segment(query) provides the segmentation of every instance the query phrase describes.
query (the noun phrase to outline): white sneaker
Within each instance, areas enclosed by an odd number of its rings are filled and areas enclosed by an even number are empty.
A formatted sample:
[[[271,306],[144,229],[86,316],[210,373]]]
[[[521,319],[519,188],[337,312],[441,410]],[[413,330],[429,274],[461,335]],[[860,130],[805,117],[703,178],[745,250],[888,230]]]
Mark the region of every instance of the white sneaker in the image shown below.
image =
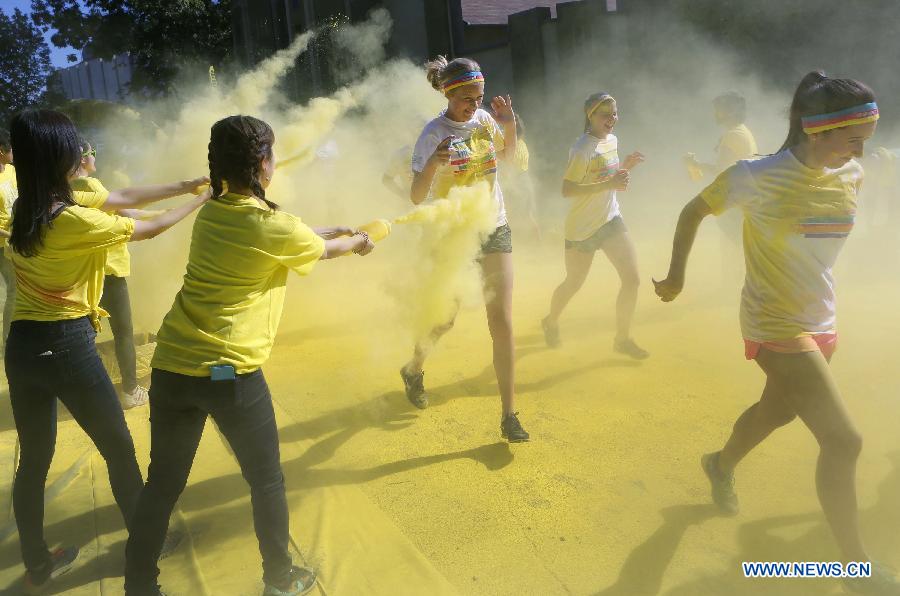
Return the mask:
[[[148,389],[139,385],[131,392],[124,392],[122,398],[122,405],[125,410],[146,405],[149,400],[149,396]]]

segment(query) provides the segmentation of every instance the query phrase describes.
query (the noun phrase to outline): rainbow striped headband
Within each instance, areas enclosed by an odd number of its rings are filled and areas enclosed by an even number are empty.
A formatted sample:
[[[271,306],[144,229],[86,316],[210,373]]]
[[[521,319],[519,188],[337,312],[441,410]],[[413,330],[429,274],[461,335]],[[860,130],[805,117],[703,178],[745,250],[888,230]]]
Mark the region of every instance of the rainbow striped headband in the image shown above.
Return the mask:
[[[611,95],[605,94],[598,98],[597,103],[587,111],[587,117],[589,120],[592,116],[600,106],[606,103],[614,102],[615,100]]]
[[[454,89],[473,83],[480,82],[484,82],[484,78],[482,72],[478,71],[470,71],[461,74],[454,78],[446,82],[442,86],[442,88],[445,93]]]
[[[879,117],[879,111],[875,101],[829,113],[801,118],[803,130],[806,134],[812,134],[849,126],[877,121]]]

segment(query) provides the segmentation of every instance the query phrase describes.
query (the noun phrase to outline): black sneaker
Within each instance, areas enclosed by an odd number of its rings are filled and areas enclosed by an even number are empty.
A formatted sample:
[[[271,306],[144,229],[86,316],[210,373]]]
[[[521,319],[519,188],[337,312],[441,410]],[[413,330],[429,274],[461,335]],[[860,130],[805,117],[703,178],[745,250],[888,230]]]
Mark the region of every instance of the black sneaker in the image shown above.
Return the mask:
[[[541,319],[541,324],[547,346],[551,348],[559,347],[560,343],[560,337],[558,324],[554,325],[549,324],[547,318]]]
[[[424,371],[417,373],[407,373],[405,368],[402,368],[400,373],[404,383],[406,395],[411,404],[420,409],[426,409],[428,406],[428,399],[424,389]]]
[[[739,511],[739,507],[737,495],[734,491],[734,478],[733,474],[724,475],[719,469],[718,463],[720,451],[701,456],[701,465],[711,484],[711,493],[713,501],[719,508],[721,512],[731,516],[736,515]]]
[[[875,561],[871,561],[871,577],[844,578],[843,581],[846,588],[850,591],[856,593],[884,596],[896,596],[900,595],[900,581],[894,571],[886,566]]]
[[[308,593],[316,584],[316,572],[312,569],[303,567],[293,566],[290,573],[290,582],[288,586],[283,589],[271,584],[266,584],[263,592],[263,596],[299,596]]]
[[[613,347],[615,352],[625,355],[637,360],[647,359],[649,356],[649,352],[640,347],[630,338],[623,340],[615,340]]]
[[[501,422],[501,436],[506,439],[511,443],[526,442],[530,439],[529,433],[525,431],[517,417],[518,411],[504,417]]]
[[[44,569],[26,571],[24,580],[23,591],[28,596],[42,594],[52,580],[70,571],[76,560],[79,554],[79,548],[73,546],[58,549],[51,553],[51,559]]]

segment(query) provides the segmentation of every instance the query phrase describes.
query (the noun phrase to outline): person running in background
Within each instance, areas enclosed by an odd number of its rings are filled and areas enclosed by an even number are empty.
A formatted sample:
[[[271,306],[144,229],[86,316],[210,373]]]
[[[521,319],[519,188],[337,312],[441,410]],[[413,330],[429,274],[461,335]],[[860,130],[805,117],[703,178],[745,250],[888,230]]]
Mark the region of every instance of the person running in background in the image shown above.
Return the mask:
[[[661,282],[654,281],[656,293],[665,303],[674,300],[684,288],[687,261],[698,227],[706,216],[737,208],[744,211],[746,278],[741,301],[740,319],[746,358],[755,361],[767,377],[762,396],[738,418],[723,448],[701,457],[701,466],[710,483],[713,500],[723,513],[736,515],[739,508],[734,486],[734,469],[769,434],[799,417],[820,444],[816,475],[817,492],[827,521],[835,537],[844,562],[870,561],[860,535],[856,489],[856,465],[863,443],[828,366],[837,346],[833,266],[853,226],[863,171],[857,160],[863,155],[864,143],[874,135],[878,113],[873,90],[853,79],[831,79],[818,71],[807,74],[797,87],[790,109],[790,126],[786,140],[778,153],[753,161],[743,160],[728,168],[683,209],[677,225],[668,276]],[[871,577],[845,580],[852,590],[872,594],[897,594],[900,584],[880,565],[874,564]]]
[[[11,120],[11,142],[16,155],[19,195],[13,211],[9,248],[17,282],[17,292],[5,359],[10,399],[19,442],[19,459],[13,487],[13,507],[26,574],[23,589],[28,594],[42,593],[50,580],[71,568],[80,550],[72,546],[50,552],[44,538],[44,489],[55,448],[58,398],[94,443],[107,465],[113,496],[129,529],[143,481],[136,459],[134,445],[115,391],[97,353],[95,339],[103,312],[100,305],[107,251],[122,243],[154,238],[191,213],[209,197],[207,193],[148,221],[136,221],[76,204],[70,184],[82,157],[77,130],[65,114],[50,110],[25,110]],[[118,201],[118,195],[110,192],[108,203]],[[207,181],[201,177],[184,187]]]
[[[412,154],[412,147],[405,145],[393,153],[386,167],[382,176],[382,184],[399,197],[404,199],[408,199],[413,178],[411,166]]]
[[[542,236],[541,230],[537,215],[537,204],[535,188],[529,169],[530,154],[525,139],[525,126],[519,114],[515,113],[517,140],[516,151],[510,167],[499,170],[502,186],[512,198],[511,203],[515,205],[511,212],[514,218],[518,213],[520,221],[526,213],[533,238],[536,242],[540,243]]]
[[[0,128],[0,271],[5,287],[5,298],[3,311],[2,334],[0,341],[0,355],[3,351],[9,331],[15,299],[15,292],[16,288],[14,272],[11,263],[8,258],[8,250],[7,243],[12,211],[12,206],[18,195],[15,169],[13,165],[13,154],[8,131]]]
[[[554,347],[560,346],[559,319],[564,309],[582,286],[591,268],[595,253],[602,249],[620,277],[620,286],[616,303],[616,333],[613,344],[614,351],[636,359],[645,359],[650,355],[631,338],[631,327],[640,282],[635,247],[621,216],[616,192],[626,190],[630,177],[630,171],[645,159],[638,151],[628,155],[620,165],[617,149],[617,138],[612,132],[618,120],[617,103],[609,93],[596,93],[584,102],[585,121],[584,132],[571,149],[562,187],[562,195],[572,201],[565,227],[565,259],[566,277],[552,294],[549,313],[541,322],[547,346]]]
[[[114,339],[116,357],[121,375],[121,403],[125,409],[142,406],[148,402],[148,393],[146,388],[138,384],[132,313],[126,276],[130,275],[130,255],[126,244],[122,243],[108,249],[103,288],[100,305],[109,315],[111,329]],[[76,203],[135,219],[147,219],[159,213],[144,211],[138,208],[150,203],[190,192],[201,180],[177,182],[171,184],[128,188],[117,191],[115,196],[110,200],[110,193],[97,178],[91,176],[96,173],[96,149],[87,141],[82,138],[80,142],[82,157],[76,176],[70,183]]]
[[[493,362],[501,399],[501,436],[511,442],[525,442],[530,437],[522,426],[515,410],[515,351],[512,324],[512,290],[513,284],[512,233],[507,221],[502,190],[497,177],[499,162],[513,160],[517,145],[516,127],[510,97],[495,97],[491,105],[500,123],[482,108],[485,80],[478,63],[468,58],[457,58],[449,62],[442,56],[426,64],[426,75],[433,88],[447,97],[447,108],[425,126],[415,145],[412,161],[414,176],[410,194],[411,201],[417,205],[429,198],[444,198],[453,187],[470,185],[482,181],[489,182],[498,213],[495,231],[483,242],[478,262],[482,271],[487,318],[493,346]],[[448,322],[417,342],[412,358],[400,370],[408,400],[421,410],[428,406],[423,367],[430,349],[454,325],[455,313]]]
[[[293,565],[290,553],[289,516],[272,398],[261,368],[269,356],[281,317],[288,274],[308,275],[318,261],[351,253],[366,255],[375,248],[366,233],[341,227],[312,230],[298,217],[285,212],[265,194],[275,172],[274,133],[267,123],[249,116],[231,116],[213,124],[208,152],[212,198],[196,216],[184,282],[161,326],[152,363],[150,396],[151,454],[147,483],[141,493],[126,549],[125,590],[128,596],[159,596],[158,561],[170,515],[187,482],[207,418],[211,416],[228,443],[250,488],[254,525],[263,561],[264,596],[294,596],[308,592],[315,584],[315,571]]]
[[[716,147],[716,162],[711,164],[698,161],[694,153],[689,153],[684,157],[689,172],[694,180],[711,179],[738,161],[752,158],[759,153],[754,136],[745,123],[746,117],[746,99],[736,92],[728,92],[713,99],[714,117],[717,125],[724,131]],[[741,251],[743,218],[740,210],[731,210],[716,218],[720,233],[720,244],[722,259],[722,280],[733,281],[735,285],[743,272]]]

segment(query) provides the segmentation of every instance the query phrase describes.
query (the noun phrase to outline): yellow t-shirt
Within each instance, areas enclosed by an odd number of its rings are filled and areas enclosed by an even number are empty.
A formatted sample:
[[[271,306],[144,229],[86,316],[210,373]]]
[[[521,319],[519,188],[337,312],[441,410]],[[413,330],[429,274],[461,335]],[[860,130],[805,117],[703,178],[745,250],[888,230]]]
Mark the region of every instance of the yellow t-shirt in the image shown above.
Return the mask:
[[[741,305],[741,326],[744,339],[761,342],[786,340],[798,337],[835,331],[835,298],[832,268],[842,247],[854,224],[857,196],[863,177],[862,167],[854,160],[837,169],[812,170],[801,163],[789,149],[758,160],[738,162],[718,176],[700,195],[717,216],[732,207],[739,207],[744,213],[743,233],[746,273]]]
[[[152,367],[190,376],[209,376],[211,365],[232,365],[239,375],[257,370],[268,359],[282,313],[287,276],[290,269],[301,275],[307,275],[324,252],[326,242],[297,217],[281,211],[270,210],[251,197],[230,193],[204,204],[194,224],[187,268],[182,287],[159,331]]]
[[[579,184],[591,184],[603,181],[614,175],[619,168],[619,160],[617,150],[617,138],[610,133],[605,140],[585,132],[571,149],[564,179]],[[583,195],[570,199],[571,205],[565,226],[565,239],[571,241],[582,241],[587,239],[605,224],[620,214],[615,190],[608,190],[589,195]]]
[[[11,222],[12,206],[18,196],[15,168],[10,164],[6,164],[5,168],[0,174],[0,228],[8,232],[11,226]],[[0,237],[0,248],[7,247],[7,239],[4,237]]]
[[[95,328],[99,331],[99,318],[108,314],[98,306],[103,289],[104,269],[108,249],[128,241],[134,232],[134,220],[105,213],[97,209],[74,205],[62,210],[46,231],[43,244],[34,256],[25,257],[11,250],[11,259],[16,272],[17,292],[12,320],[52,321],[74,319],[90,315]]]
[[[756,155],[758,151],[757,145],[754,137],[752,133],[744,124],[740,124],[726,131],[720,139],[719,143],[716,150],[717,154],[717,164],[720,171],[732,165],[740,160],[749,159]]]
[[[70,185],[73,190],[73,198],[75,202],[82,206],[101,209],[109,195],[109,192],[98,179],[91,177],[80,177],[71,181]],[[104,274],[119,277],[127,277],[130,273],[130,255],[126,243],[111,248],[108,252]]]

